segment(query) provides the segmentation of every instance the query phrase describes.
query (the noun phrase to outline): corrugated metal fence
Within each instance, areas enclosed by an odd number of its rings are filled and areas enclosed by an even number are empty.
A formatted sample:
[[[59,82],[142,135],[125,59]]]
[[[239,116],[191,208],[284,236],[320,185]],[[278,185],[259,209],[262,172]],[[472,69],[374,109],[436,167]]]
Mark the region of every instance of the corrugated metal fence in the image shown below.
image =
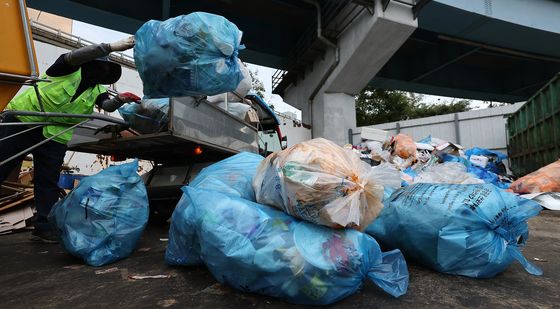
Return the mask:
[[[476,146],[504,152],[507,152],[506,116],[518,110],[525,103],[517,103],[511,105],[436,116],[374,125],[369,127],[386,130],[391,135],[395,135],[399,133],[405,133],[413,137],[414,140],[419,140],[429,135],[460,144],[467,149]],[[352,132],[352,143],[356,144],[360,142],[360,136],[361,128]]]

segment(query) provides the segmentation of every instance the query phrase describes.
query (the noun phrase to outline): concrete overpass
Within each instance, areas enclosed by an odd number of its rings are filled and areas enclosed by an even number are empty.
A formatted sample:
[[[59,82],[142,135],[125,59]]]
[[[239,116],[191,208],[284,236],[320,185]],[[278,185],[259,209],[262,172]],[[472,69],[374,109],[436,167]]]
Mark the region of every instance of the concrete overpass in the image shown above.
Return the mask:
[[[524,101],[560,69],[560,12],[560,2],[549,0],[303,0],[188,1],[168,0],[140,2],[129,0],[114,1],[104,0],[27,0],[30,7],[132,34],[145,20],[166,18],[195,11],[203,11],[224,15],[244,31],[243,43],[248,47],[241,55],[244,61],[281,69],[276,82],[275,92],[282,94],[287,101],[302,110],[304,121],[312,124],[314,136],[324,136],[339,142],[346,140],[346,129],[355,126],[354,96],[367,84],[389,89],[398,89],[432,94],[509,102]]]

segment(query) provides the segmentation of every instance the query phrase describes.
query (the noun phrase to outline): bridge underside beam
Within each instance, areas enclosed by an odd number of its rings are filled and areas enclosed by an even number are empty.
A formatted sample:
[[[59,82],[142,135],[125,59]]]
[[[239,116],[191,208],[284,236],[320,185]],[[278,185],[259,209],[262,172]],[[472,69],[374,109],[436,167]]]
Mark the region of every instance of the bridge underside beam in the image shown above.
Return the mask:
[[[545,56],[452,38],[424,30],[418,29],[383,68],[369,84],[378,88],[402,90],[430,94],[492,101],[509,102],[517,102],[525,100],[533,94],[558,72],[560,72],[560,58]]]

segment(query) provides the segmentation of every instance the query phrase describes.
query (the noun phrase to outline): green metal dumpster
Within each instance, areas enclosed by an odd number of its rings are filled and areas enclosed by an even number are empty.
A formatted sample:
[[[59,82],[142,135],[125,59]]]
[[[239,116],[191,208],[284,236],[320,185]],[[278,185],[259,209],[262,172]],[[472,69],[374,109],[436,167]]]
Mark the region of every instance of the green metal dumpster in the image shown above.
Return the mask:
[[[509,116],[507,121],[508,141],[508,151],[510,166],[513,173],[517,176],[522,176],[552,162],[557,160],[560,156],[560,74],[557,74],[554,78],[529,99],[518,111]]]

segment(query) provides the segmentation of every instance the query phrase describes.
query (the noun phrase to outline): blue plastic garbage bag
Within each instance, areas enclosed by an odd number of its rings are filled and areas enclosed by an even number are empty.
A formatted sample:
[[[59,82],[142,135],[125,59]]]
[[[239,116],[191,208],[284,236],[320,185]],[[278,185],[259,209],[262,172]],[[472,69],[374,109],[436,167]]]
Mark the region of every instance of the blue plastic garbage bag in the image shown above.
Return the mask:
[[[520,252],[528,237],[528,227],[526,220],[540,213],[541,207],[533,201],[524,199],[499,189],[490,184],[460,185],[438,184],[415,184],[395,191],[384,203],[384,207],[378,218],[365,230],[388,248],[399,248],[405,256],[438,271],[446,273],[481,278],[492,277],[506,269],[510,263],[517,259],[529,273],[535,275],[543,274],[541,270],[526,260]]]
[[[185,261],[185,265],[198,265],[202,260],[218,282],[228,284],[244,292],[252,292],[281,298],[287,301],[300,304],[319,305],[331,304],[357,292],[367,277],[384,291],[396,297],[405,294],[408,284],[408,272],[404,258],[398,250],[383,253],[374,239],[368,235],[352,229],[337,230],[296,219],[279,210],[231,195],[187,186],[183,188],[185,195],[181,202],[187,204],[186,210],[182,222],[173,222],[173,224],[182,224],[195,232],[196,238],[191,245],[192,249],[199,257],[190,261]]]
[[[203,169],[189,185],[192,187],[209,190],[214,190],[225,194],[242,198],[251,201],[255,201],[255,194],[252,185],[252,181],[256,173],[257,167],[264,158],[257,154],[246,152],[242,152]],[[194,230],[189,226],[183,223],[186,217],[188,203],[184,202],[185,196],[183,196],[177,205],[172,215],[167,249],[165,255],[165,260],[168,265],[177,265],[202,264],[199,254],[193,251],[192,246],[197,240]]]
[[[141,104],[133,103],[126,104],[119,108],[118,111],[125,121],[130,122],[130,128],[138,132],[143,134],[158,133],[166,130],[169,122],[169,118],[168,114],[169,110],[169,98],[163,98],[159,99],[146,99],[142,100]]]
[[[478,147],[474,147],[465,151],[465,155],[469,161],[472,155],[485,156],[491,158],[484,169],[492,172],[496,174],[500,174],[504,172],[498,165],[498,164],[507,159],[507,155],[500,152]]]
[[[95,175],[83,178],[77,187],[67,196],[55,204],[49,215],[49,221],[59,230],[64,248],[73,255],[83,258],[86,263],[93,266],[102,266],[129,256],[135,248],[147,223],[149,214],[147,192],[144,184],[137,172],[139,162],[135,162],[109,167]]]
[[[474,175],[478,178],[483,180],[485,183],[489,183],[493,184],[502,189],[508,189],[512,182],[508,179],[503,179],[496,174],[486,169],[473,165],[469,165],[466,171]]]
[[[468,167],[470,164],[465,158],[446,153],[442,153],[438,155],[441,157],[441,158],[443,162],[455,162],[460,163]]]
[[[243,78],[237,56],[240,49],[244,47],[240,44],[242,33],[235,25],[222,16],[200,12],[196,12],[187,15],[183,15],[163,21],[151,20],[147,22],[136,32],[134,52],[135,63],[143,83],[145,95],[150,98],[181,96],[214,95],[234,91]]]

